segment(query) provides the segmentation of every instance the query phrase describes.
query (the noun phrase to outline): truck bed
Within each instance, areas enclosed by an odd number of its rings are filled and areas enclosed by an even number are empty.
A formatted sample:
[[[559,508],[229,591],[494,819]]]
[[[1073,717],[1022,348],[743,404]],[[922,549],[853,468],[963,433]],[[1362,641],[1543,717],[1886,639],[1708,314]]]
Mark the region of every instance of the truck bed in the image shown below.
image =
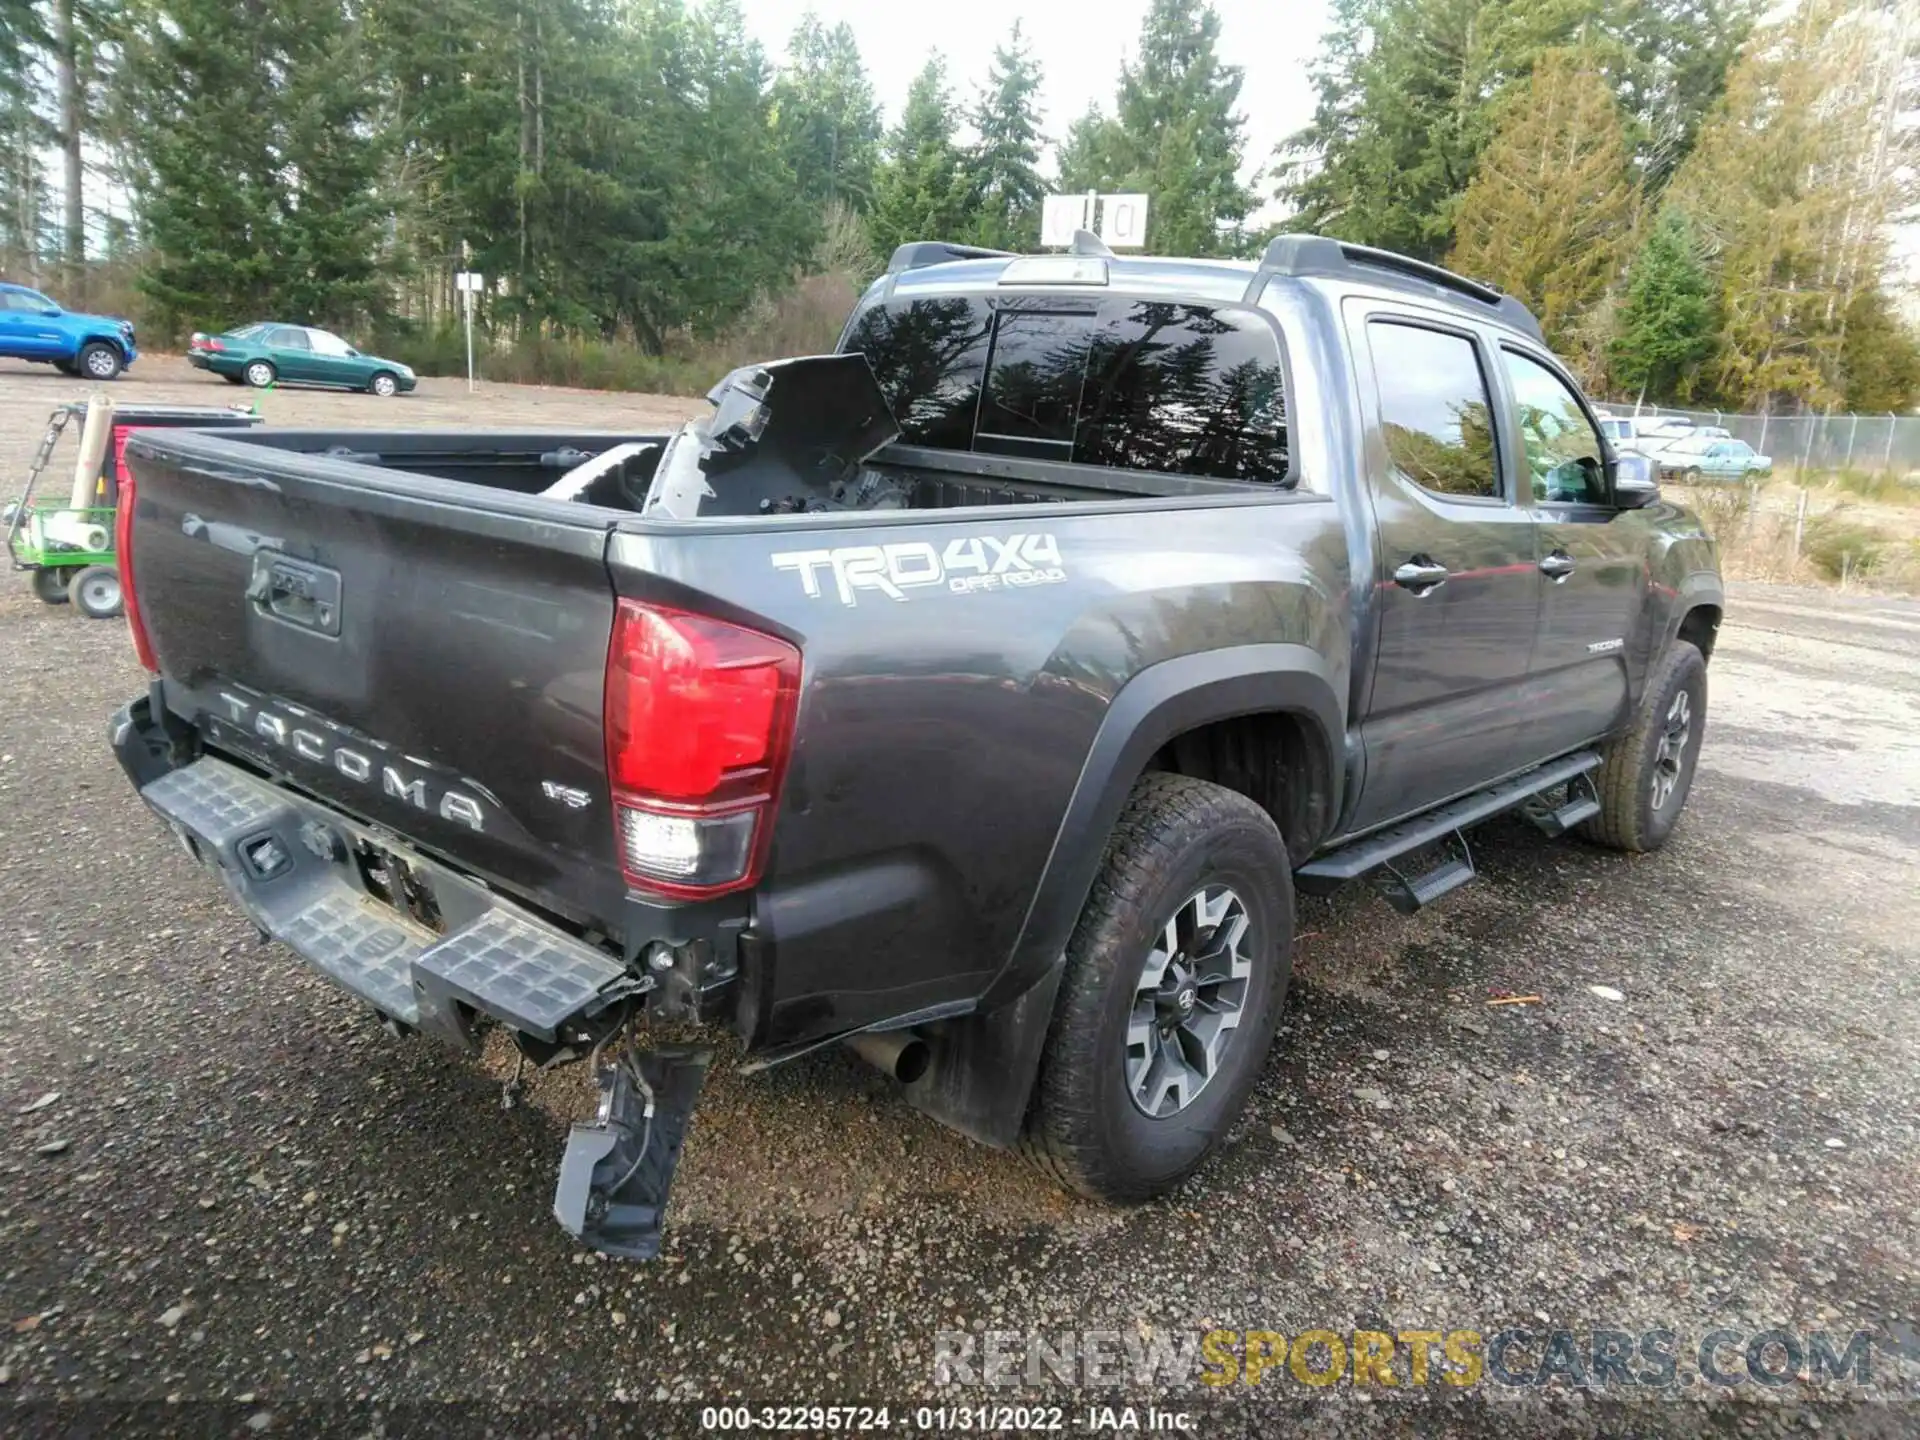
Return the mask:
[[[529,497],[542,496],[573,469],[626,445],[644,450],[573,502],[637,514],[670,435],[664,433],[262,430],[230,438],[278,454],[257,461],[270,468],[280,456],[325,460],[366,483],[379,484],[370,471],[382,472],[393,480],[429,479]],[[1036,459],[955,452],[891,445],[862,465],[857,493],[832,510],[878,508],[941,510],[974,506],[1075,502],[1094,503],[1220,493],[1243,493],[1246,487],[1198,478],[1067,466]],[[701,518],[766,514],[757,504],[736,504],[722,491],[701,511]],[[226,451],[224,457],[235,461],[246,451]]]

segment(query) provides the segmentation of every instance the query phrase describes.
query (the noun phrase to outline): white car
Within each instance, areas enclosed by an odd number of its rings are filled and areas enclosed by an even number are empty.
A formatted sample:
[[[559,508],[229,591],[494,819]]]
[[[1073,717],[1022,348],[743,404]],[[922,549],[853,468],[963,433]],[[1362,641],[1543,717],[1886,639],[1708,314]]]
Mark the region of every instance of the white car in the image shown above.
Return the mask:
[[[1613,443],[1616,449],[1637,451],[1646,454],[1651,454],[1674,441],[1694,433],[1695,429],[1691,422],[1677,417],[1642,416],[1637,417],[1601,417],[1600,425],[1603,432]]]

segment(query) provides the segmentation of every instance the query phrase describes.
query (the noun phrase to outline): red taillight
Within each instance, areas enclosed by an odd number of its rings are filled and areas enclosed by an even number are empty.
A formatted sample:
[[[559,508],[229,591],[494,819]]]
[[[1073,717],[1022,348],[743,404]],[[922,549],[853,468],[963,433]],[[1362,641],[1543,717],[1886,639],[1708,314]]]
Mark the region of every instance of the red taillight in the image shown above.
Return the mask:
[[[117,484],[115,526],[115,557],[121,587],[123,607],[136,655],[141,665],[150,672],[158,674],[159,670],[136,597],[132,542],[135,501],[135,478],[122,449]]]
[[[208,337],[202,343],[205,350],[211,352],[221,352],[226,348],[218,338]]]
[[[614,792],[616,839],[624,872],[633,884],[674,896],[707,896],[751,886],[763,869],[774,809],[790,749],[801,668],[800,651],[784,640],[711,618],[620,600],[616,614],[607,663],[605,717],[608,774]]]

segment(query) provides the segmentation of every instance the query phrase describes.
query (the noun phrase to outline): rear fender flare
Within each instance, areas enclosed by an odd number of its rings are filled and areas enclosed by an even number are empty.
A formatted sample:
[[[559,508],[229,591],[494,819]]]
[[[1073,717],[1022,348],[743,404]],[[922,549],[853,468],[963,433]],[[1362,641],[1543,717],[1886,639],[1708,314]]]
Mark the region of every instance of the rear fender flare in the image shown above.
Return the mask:
[[[1324,657],[1310,647],[1292,642],[1235,646],[1173,658],[1145,668],[1121,688],[1110,705],[1093,740],[1018,939],[1005,966],[980,1001],[984,1011],[1011,1000],[1033,986],[1062,955],[1103,859],[1106,844],[1130,791],[1152,757],[1172,738],[1202,725],[1255,713],[1284,712],[1296,715],[1317,732],[1324,773],[1317,778],[1324,802],[1317,807],[1309,849],[1330,830],[1340,811],[1346,713]]]
[[[1306,838],[1308,850],[1332,827],[1341,807],[1344,708],[1321,655],[1299,644],[1255,644],[1178,657],[1147,667],[1120,689],[1096,733],[1018,940],[1006,965],[982,997],[974,1015],[933,1028],[935,1058],[928,1077],[907,1089],[910,1102],[927,1114],[992,1146],[1010,1146],[1020,1134],[1064,969],[1064,953],[1127,796],[1152,757],[1173,737],[1202,725],[1243,715],[1278,711],[1297,715],[1318,731],[1323,772],[1316,780],[1323,799],[1312,820],[1319,833]]]

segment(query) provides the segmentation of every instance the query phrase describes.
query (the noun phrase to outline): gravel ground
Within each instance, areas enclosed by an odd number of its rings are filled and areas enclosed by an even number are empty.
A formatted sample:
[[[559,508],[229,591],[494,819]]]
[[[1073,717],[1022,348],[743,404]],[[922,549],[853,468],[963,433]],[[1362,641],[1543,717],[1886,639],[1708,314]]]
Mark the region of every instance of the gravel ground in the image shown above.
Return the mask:
[[[496,1434],[565,1433],[618,1399],[601,1426],[664,1435],[698,1428],[701,1402],[890,1404],[896,1430],[915,1404],[1050,1403],[1080,1432],[1090,1397],[1187,1412],[1197,1434],[1264,1433],[1282,1417],[1328,1432],[1914,1433],[1920,1422],[1920,974],[1920,605],[1816,592],[1739,588],[1711,671],[1712,723],[1686,823],[1662,854],[1629,860],[1498,821],[1476,836],[1483,881],[1409,921],[1360,891],[1304,904],[1295,979],[1274,1059],[1230,1148],[1170,1201],[1123,1213],[1083,1203],[905,1109],[876,1074],[834,1051],[746,1080],[717,1063],[681,1165],[666,1256],[647,1267],[609,1263],[575,1250],[547,1215],[564,1128],[588,1103],[583,1076],[561,1072],[503,1111],[501,1049],[472,1065],[421,1041],[400,1042],[249,926],[141,809],[104,746],[105,717],[142,685],[122,628],[37,604],[16,579],[0,596],[0,1301],[0,1387],[25,1429],[391,1434],[492,1423]],[[1531,1373],[1552,1330],[1676,1331],[1679,1376],[1671,1387],[1515,1388],[1485,1377],[1460,1407],[1449,1388],[1316,1390],[1279,1369],[1257,1390],[1147,1381],[938,1386],[932,1368],[938,1332],[1118,1332],[1123,1344],[1191,1344],[1201,1331],[1506,1330],[1535,1331],[1507,1368]],[[279,424],[652,423],[687,412],[687,401],[492,388],[475,404],[452,382],[399,401],[275,392],[266,407]],[[1716,1327],[1747,1336],[1771,1328],[1873,1336],[1871,1383],[1701,1385],[1692,1356]],[[0,450],[15,475],[48,407],[75,385],[0,369]],[[229,400],[228,388],[144,359],[122,398]]]

